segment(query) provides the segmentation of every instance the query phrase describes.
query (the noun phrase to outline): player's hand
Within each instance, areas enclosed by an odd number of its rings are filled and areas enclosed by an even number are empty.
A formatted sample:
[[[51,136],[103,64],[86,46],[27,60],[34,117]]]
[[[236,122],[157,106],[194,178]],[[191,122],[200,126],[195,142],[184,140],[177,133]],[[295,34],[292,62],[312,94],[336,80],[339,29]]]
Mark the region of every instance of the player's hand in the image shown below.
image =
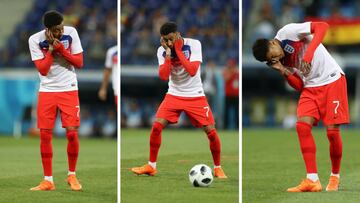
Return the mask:
[[[311,68],[311,64],[304,60],[303,59],[300,65],[300,68],[299,68],[302,73],[305,77],[308,76],[309,72],[310,74]]]
[[[167,45],[164,39],[162,38],[164,37],[161,37],[160,42],[162,47],[165,49],[166,53],[166,57],[171,57],[171,50]]]
[[[183,40],[180,34],[178,33],[177,32],[174,44],[175,50],[180,50],[181,52],[183,45]]]
[[[272,61],[268,62],[267,63],[268,66],[275,70],[279,72],[283,75],[287,76],[287,75],[289,71],[288,72],[287,68],[284,67],[282,63],[278,60],[273,59]]]
[[[61,40],[55,39],[54,38],[53,46],[55,51],[63,52],[62,51],[64,50],[64,46],[63,45],[60,41]]]
[[[107,95],[107,90],[102,88],[101,88],[98,93],[98,96],[100,100],[105,101],[106,101]]]
[[[49,45],[53,45],[55,39],[51,31],[47,28],[46,27],[45,34],[46,40],[48,41]]]

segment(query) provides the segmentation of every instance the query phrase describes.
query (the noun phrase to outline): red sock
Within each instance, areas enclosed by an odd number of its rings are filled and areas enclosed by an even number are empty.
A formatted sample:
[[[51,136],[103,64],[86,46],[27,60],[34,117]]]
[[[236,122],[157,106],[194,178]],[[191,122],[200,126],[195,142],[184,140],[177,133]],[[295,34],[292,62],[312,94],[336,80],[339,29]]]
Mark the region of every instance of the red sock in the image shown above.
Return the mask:
[[[156,162],[157,160],[158,153],[161,143],[161,133],[164,127],[161,123],[157,122],[154,122],[150,136],[150,156],[149,158],[150,162]]]
[[[79,149],[78,133],[77,130],[68,130],[67,129],[66,134],[68,140],[67,151],[68,159],[69,171],[74,172],[75,172],[78,155]]]
[[[208,138],[210,143],[210,149],[212,154],[213,160],[215,166],[220,166],[220,159],[221,145],[220,140],[217,134],[216,129],[214,129],[208,132],[207,133]]]
[[[316,147],[311,131],[312,127],[311,125],[304,122],[297,122],[296,124],[296,128],[300,144],[302,154],[305,162],[306,168],[307,173],[317,173],[316,158]]]
[[[339,128],[335,128],[331,129],[327,129],[327,136],[330,143],[330,156],[332,164],[332,173],[337,174],[339,174],[342,155],[342,141]]]
[[[44,176],[52,176],[52,159],[53,155],[52,148],[52,130],[50,129],[40,129],[40,149],[42,161],[43,170],[44,172]]]

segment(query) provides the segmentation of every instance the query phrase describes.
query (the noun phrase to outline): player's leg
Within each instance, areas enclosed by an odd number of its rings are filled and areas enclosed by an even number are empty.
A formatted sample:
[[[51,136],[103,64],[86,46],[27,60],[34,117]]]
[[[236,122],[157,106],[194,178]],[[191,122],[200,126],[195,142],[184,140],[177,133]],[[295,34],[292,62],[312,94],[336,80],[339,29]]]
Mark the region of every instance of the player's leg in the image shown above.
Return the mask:
[[[314,121],[315,123],[315,118],[309,116],[299,117],[296,125],[296,129],[304,162],[305,162],[306,170],[307,174],[306,179],[297,186],[287,189],[288,192],[318,192],[322,190],[322,187],[320,183],[317,171],[316,160],[316,147],[313,136],[311,131]]]
[[[148,164],[146,164],[140,167],[134,167],[130,170],[136,174],[139,175],[146,174],[152,176],[156,174],[157,173],[156,166],[158,154],[161,145],[162,135],[161,136],[162,131],[166,126],[169,122],[165,119],[161,118],[156,118],[155,122],[153,124],[150,135],[150,139],[149,144],[150,148],[149,155],[149,159]]]
[[[184,106],[184,110],[186,114],[189,118],[192,124],[196,127],[202,128],[207,135],[214,164],[214,169],[215,177],[222,178],[227,178],[224,172],[221,167],[220,155],[221,153],[221,143],[215,127],[215,122],[212,111],[205,96],[203,97],[194,98],[187,100],[183,100],[182,105]]]
[[[70,185],[71,189],[77,191],[83,189],[76,177],[76,168],[79,151],[78,128],[80,125],[80,108],[78,96],[78,91],[72,91],[70,92],[62,92],[57,94],[58,106],[60,110],[62,123],[63,126],[66,130],[66,135],[68,143],[67,145],[68,167],[68,184]]]
[[[306,174],[306,179],[297,186],[296,187],[288,188],[287,192],[317,192],[322,190],[317,171],[316,160],[316,147],[314,139],[312,133],[312,126],[319,121],[320,117],[318,104],[316,99],[319,97],[318,93],[312,88],[305,88],[302,92],[299,101],[297,110],[298,120],[296,124],[296,129],[298,137],[302,155],[306,168],[307,176]]]
[[[203,129],[204,131],[207,135],[209,141],[210,149],[212,156],[214,164],[214,176],[218,178],[227,178],[227,177],[221,167],[221,157],[220,159],[221,151],[221,143],[214,124],[209,124],[211,125],[204,126]]]
[[[326,191],[337,191],[339,187],[340,177],[340,169],[342,154],[342,141],[340,133],[340,126],[338,125],[331,125],[327,126],[327,135],[330,145],[329,149],[330,153],[331,164],[332,166],[329,182],[326,188]]]
[[[44,180],[37,186],[30,189],[34,191],[43,190],[55,190],[55,187],[52,174],[52,159],[53,155],[52,144],[52,129],[55,123],[57,111],[56,105],[54,102],[52,93],[46,93],[40,92],[38,97],[37,116],[38,128],[40,128],[40,150],[44,175]]]
[[[344,124],[349,123],[349,114],[348,103],[346,78],[343,74],[338,80],[326,86],[327,96],[322,107],[321,111],[324,116],[324,123],[327,127],[327,135],[330,145],[329,149],[332,167],[329,182],[326,188],[326,191],[337,191],[339,187],[340,179],[340,169],[342,154],[342,142],[340,132],[340,124]]]
[[[130,168],[132,172],[138,175],[144,174],[154,176],[157,172],[157,165],[156,167],[158,154],[161,145],[162,135],[162,130],[170,123],[175,123],[177,122],[181,112],[182,111],[176,107],[179,102],[176,97],[167,94],[163,101],[159,107],[156,114],[156,119],[152,127],[149,144],[150,148],[149,157],[149,162],[143,166]]]

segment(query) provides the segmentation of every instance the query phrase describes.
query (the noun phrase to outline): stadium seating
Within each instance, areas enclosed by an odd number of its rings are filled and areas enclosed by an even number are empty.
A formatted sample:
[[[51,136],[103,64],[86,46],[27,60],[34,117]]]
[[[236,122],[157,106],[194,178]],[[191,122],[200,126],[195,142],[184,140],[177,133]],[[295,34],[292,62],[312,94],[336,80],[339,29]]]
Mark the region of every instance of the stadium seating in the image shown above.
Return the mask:
[[[44,28],[42,21],[42,15],[48,10],[56,10],[64,14],[65,21],[65,25],[71,25],[76,27],[80,36],[85,55],[84,61],[87,69],[98,68],[98,69],[103,68],[106,50],[117,43],[117,36],[116,32],[117,24],[117,1],[111,0],[78,0],[74,1],[70,0],[35,0],[32,7],[25,16],[21,23],[18,24],[9,38],[5,46],[0,48],[0,67],[33,67],[30,57],[27,39],[28,41],[29,36],[39,31]]]
[[[165,3],[161,0],[146,0],[142,1],[131,0],[127,1],[122,1],[122,18],[121,22],[122,46],[121,57],[123,64],[135,65],[143,64],[152,65],[157,63],[156,52],[159,42],[160,35],[158,23],[162,23],[168,20],[176,22],[179,26],[179,30],[184,37],[189,37],[197,39],[201,41],[204,61],[212,59],[219,65],[223,65],[228,58],[233,58],[238,59],[238,22],[239,8],[238,1],[234,0],[219,1],[215,0],[208,1],[202,0],[183,0],[180,5],[178,0],[170,0]],[[151,47],[147,53],[139,53],[139,47],[145,45]],[[149,33],[146,43],[141,43],[143,35],[141,33],[145,31]],[[165,21],[157,20],[159,19],[166,19]]]

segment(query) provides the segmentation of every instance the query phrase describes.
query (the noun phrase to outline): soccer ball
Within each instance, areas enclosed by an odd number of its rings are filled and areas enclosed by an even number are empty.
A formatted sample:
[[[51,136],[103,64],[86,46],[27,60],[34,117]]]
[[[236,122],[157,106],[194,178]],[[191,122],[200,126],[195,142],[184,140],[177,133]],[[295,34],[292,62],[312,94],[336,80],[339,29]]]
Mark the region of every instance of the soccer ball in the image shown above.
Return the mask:
[[[205,187],[209,186],[212,182],[213,180],[212,169],[208,166],[204,164],[198,164],[191,168],[190,172],[189,173],[189,179],[192,185],[196,187]]]

